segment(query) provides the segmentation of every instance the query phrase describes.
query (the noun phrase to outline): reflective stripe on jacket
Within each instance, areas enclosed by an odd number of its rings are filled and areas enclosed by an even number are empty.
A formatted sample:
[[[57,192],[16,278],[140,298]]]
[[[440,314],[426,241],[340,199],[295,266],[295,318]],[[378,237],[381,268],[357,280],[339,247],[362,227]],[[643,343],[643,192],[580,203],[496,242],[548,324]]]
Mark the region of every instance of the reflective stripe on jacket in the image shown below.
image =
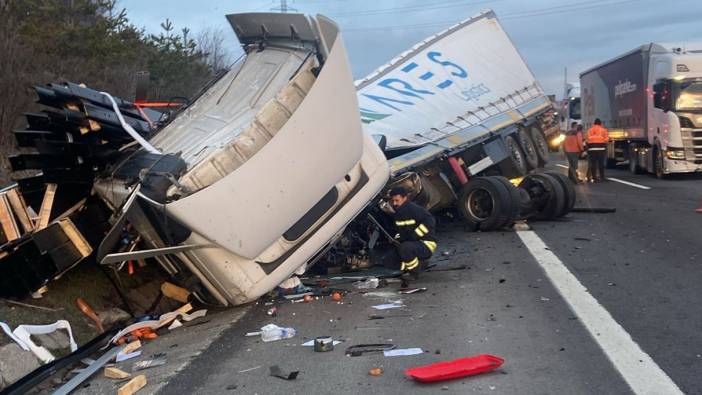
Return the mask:
[[[436,248],[436,239],[434,235],[436,222],[432,214],[422,207],[412,202],[407,202],[397,209],[394,216],[396,228],[399,235],[399,241],[421,241],[433,252]]]
[[[608,130],[600,125],[594,125],[587,131],[587,144],[603,144],[609,142]]]

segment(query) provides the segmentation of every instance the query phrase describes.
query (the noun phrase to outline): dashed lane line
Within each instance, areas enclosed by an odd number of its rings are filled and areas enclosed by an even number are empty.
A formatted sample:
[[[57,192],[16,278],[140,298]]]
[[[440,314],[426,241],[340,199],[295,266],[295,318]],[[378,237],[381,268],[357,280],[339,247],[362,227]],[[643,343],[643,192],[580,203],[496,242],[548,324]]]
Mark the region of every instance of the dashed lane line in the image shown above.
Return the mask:
[[[588,291],[545,244],[539,236],[533,231],[518,231],[517,234],[544,271],[554,286],[610,360],[634,393],[638,394],[655,395],[666,394],[675,395],[683,393],[677,385],[653,360],[649,355],[645,353],[626,331],[611,315]]]

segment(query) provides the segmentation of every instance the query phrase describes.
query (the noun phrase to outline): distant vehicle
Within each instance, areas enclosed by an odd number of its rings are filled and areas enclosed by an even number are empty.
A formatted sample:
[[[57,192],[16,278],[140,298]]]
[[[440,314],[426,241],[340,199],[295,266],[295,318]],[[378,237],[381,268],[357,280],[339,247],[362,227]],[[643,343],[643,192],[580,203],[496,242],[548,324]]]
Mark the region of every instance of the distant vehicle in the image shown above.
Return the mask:
[[[608,166],[628,160],[630,172],[648,171],[661,179],[672,173],[702,172],[702,44],[694,48],[651,43],[643,45],[616,58],[581,73],[583,126],[587,130],[596,118],[600,118],[605,126],[609,129],[611,141],[607,150]]]
[[[559,112],[561,116],[560,121],[560,126],[562,131],[567,131],[572,123],[575,122],[581,125],[581,99],[580,82],[574,83],[567,83],[564,90],[564,97],[560,104]]]

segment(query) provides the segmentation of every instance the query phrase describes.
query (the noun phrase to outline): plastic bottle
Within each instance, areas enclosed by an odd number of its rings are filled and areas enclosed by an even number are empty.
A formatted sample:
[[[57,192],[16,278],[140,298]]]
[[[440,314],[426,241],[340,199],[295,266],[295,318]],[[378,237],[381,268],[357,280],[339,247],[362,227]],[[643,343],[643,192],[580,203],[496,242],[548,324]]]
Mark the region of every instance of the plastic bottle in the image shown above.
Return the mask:
[[[296,332],[295,328],[285,327],[280,327],[274,324],[269,324],[261,328],[261,334],[263,342],[268,342],[291,338],[295,336]]]

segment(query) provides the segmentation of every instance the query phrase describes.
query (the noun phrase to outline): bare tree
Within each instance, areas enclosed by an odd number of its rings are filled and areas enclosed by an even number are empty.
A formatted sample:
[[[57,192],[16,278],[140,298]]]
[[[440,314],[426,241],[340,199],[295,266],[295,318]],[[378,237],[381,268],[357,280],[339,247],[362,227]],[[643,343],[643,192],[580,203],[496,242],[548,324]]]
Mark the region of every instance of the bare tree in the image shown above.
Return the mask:
[[[225,46],[226,36],[225,31],[221,28],[208,27],[200,31],[195,40],[197,44],[198,49],[205,54],[205,60],[215,73],[226,69],[230,66],[232,58],[232,52]]]

